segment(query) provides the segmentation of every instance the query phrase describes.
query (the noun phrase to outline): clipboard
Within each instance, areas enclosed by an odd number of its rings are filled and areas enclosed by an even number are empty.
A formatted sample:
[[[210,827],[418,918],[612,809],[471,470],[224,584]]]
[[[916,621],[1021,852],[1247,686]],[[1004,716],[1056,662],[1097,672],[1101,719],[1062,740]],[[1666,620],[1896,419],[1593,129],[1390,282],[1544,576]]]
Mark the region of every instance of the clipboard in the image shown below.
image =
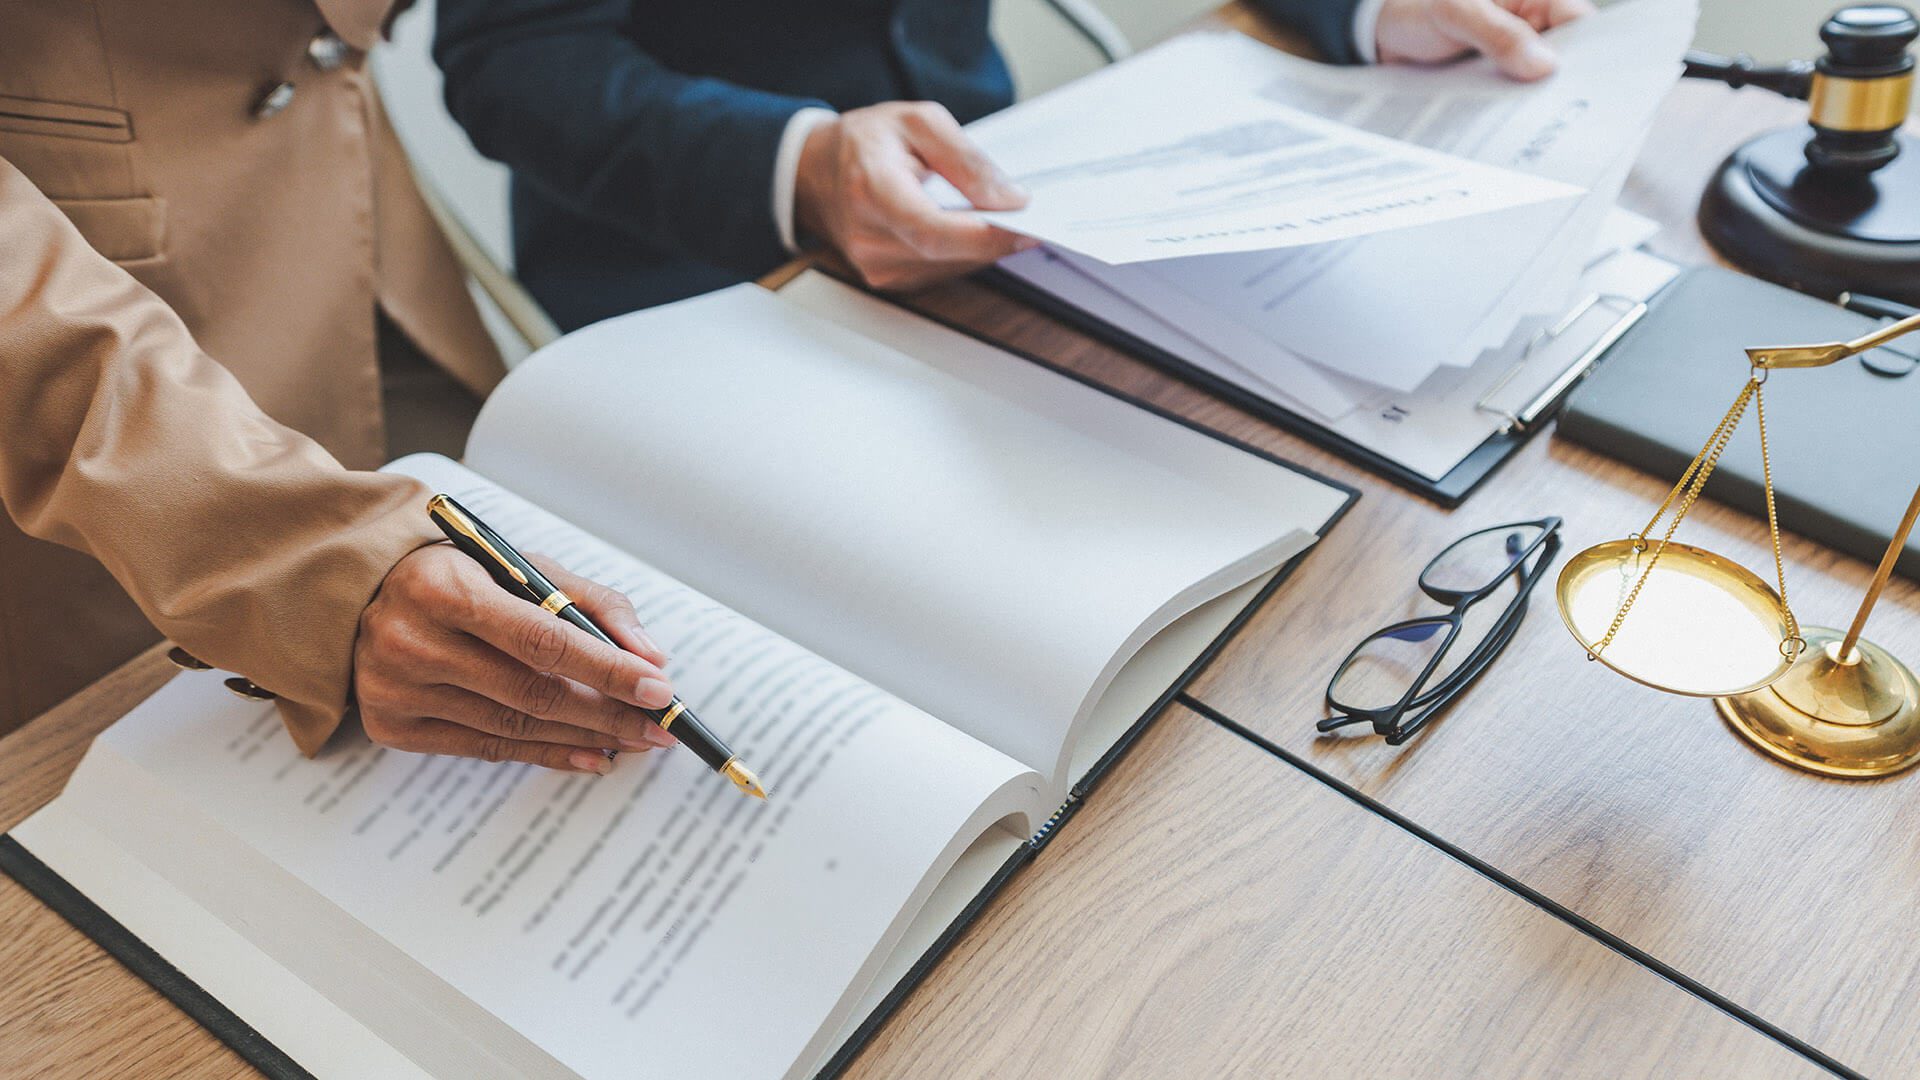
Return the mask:
[[[979,274],[981,281],[1111,346],[1193,384],[1259,418],[1342,457],[1406,489],[1449,508],[1455,508],[1552,418],[1571,391],[1594,367],[1611,346],[1648,312],[1646,300],[1600,292],[1584,294],[1561,318],[1532,337],[1517,359],[1471,407],[1494,415],[1501,421],[1484,440],[1437,480],[1255,391],[1229,380],[997,266]],[[1548,351],[1572,357],[1537,391],[1516,402],[1502,398],[1522,368]]]

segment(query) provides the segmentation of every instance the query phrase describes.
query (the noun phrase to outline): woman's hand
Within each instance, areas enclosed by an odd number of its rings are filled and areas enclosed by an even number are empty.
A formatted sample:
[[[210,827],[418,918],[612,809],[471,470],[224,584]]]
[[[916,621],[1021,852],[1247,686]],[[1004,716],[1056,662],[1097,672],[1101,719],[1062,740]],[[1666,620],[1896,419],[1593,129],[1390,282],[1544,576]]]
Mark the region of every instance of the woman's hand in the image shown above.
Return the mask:
[[[617,650],[544,610],[501,589],[478,564],[445,543],[414,550],[396,565],[361,618],[355,653],[354,687],[363,726],[373,742],[408,751],[532,763],[560,770],[605,774],[613,764],[605,751],[643,751],[675,742],[635,706],[665,707],[674,691],[662,670],[666,656],[646,635],[627,596],[536,558],[540,568],[622,647]]]
[[[1488,55],[1506,75],[1526,82],[1551,75],[1557,64],[1554,53],[1539,36],[1541,32],[1594,12],[1589,0],[1385,0],[1376,23],[1376,51],[1380,62],[1441,62],[1475,51]]]

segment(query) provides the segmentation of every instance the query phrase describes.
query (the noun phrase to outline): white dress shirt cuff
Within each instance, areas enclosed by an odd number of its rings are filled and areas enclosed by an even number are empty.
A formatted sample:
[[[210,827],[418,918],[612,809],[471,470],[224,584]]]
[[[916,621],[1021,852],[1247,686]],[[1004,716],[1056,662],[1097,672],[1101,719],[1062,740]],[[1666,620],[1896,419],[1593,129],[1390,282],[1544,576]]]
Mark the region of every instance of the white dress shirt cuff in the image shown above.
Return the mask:
[[[831,109],[808,107],[799,110],[791,117],[778,144],[772,178],[772,210],[780,242],[788,254],[800,254],[795,232],[795,205],[798,170],[805,141],[817,125],[837,116]]]
[[[1378,63],[1377,46],[1377,25],[1385,0],[1359,0],[1354,13],[1352,28],[1353,40],[1357,55],[1364,63]]]

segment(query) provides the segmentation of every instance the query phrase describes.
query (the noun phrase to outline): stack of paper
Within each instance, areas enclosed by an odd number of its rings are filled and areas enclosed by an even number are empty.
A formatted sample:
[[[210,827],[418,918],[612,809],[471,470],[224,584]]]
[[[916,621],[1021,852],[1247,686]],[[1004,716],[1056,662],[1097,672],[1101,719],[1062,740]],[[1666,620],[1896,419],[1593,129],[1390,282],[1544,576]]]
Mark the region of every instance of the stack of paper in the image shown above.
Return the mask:
[[[1002,264],[1013,274],[1109,321],[1148,325],[1180,347],[1169,350],[1317,423],[1330,426],[1396,402],[1430,403],[1468,384],[1491,383],[1539,331],[1594,294],[1601,261],[1646,240],[1652,224],[1612,207],[1655,111],[1677,78],[1698,9],[1695,0],[1626,0],[1550,33],[1560,69],[1540,84],[1516,84],[1483,59],[1435,70],[1400,67],[1334,68],[1295,58],[1229,32],[1191,34],[972,126],[969,134],[1034,196],[1028,209],[991,217],[1048,245]],[[1487,409],[1469,409],[1458,436],[1421,450],[1407,466],[1432,477],[1445,472],[1500,423]],[[1634,292],[1657,286],[1665,275],[1627,274]],[[1623,287],[1618,268],[1602,274],[1609,288]]]

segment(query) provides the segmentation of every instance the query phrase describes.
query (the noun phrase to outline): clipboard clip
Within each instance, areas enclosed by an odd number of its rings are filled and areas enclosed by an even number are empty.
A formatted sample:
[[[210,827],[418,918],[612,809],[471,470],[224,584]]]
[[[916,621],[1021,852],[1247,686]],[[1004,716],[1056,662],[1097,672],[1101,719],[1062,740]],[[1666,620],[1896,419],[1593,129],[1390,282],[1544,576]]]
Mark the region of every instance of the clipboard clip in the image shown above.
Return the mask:
[[[1646,302],[1618,294],[1596,293],[1589,295],[1553,325],[1542,329],[1530,339],[1514,363],[1495,381],[1475,404],[1476,410],[1494,415],[1502,421],[1501,434],[1529,431],[1581,379],[1590,371],[1599,358],[1648,311]],[[1538,350],[1558,340],[1597,308],[1618,313],[1614,321],[1568,367],[1552,380],[1533,398],[1515,411],[1495,405],[1493,401],[1528,363]]]

